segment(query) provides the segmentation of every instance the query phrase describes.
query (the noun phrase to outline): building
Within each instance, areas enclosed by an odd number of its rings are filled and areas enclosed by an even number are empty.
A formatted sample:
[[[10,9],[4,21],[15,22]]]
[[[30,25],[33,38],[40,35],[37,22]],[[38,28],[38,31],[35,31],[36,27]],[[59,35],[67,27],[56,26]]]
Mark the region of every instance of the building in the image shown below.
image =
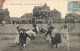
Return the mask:
[[[10,19],[9,12],[7,8],[5,9],[0,9],[0,23],[2,23],[2,21],[6,21],[4,22],[9,23]]]
[[[61,14],[58,10],[54,9],[50,12],[50,15],[49,20],[50,18],[53,23],[56,22],[60,22],[61,16]]]
[[[40,23],[40,21],[44,23],[45,23],[46,20],[44,19],[47,19],[49,16],[50,9],[49,6],[48,7],[45,3],[43,6],[35,6],[33,10],[33,15],[36,19],[36,21],[39,21]]]
[[[65,22],[70,23],[76,23],[80,22],[80,14],[74,13],[69,13],[67,14],[66,14],[65,18]]]
[[[44,6],[35,6],[33,10],[33,15],[37,22],[38,21],[44,23],[53,22],[51,23],[55,22],[59,22],[59,20],[61,17],[61,13],[55,9],[51,10],[50,9],[48,5],[47,7],[47,4],[42,5]]]
[[[33,21],[33,14],[31,13],[25,13],[25,14],[20,17],[22,18],[19,18],[19,23],[32,23]]]

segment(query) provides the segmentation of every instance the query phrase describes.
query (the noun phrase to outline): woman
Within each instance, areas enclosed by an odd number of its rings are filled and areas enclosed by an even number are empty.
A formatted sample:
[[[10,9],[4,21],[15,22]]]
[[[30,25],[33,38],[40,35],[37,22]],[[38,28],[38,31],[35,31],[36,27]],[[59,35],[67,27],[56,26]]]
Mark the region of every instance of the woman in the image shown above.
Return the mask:
[[[57,29],[56,30],[53,26],[49,26],[51,27],[47,30],[49,31],[44,35],[49,37],[47,37],[47,40],[49,40],[49,44],[53,45],[54,46],[55,44],[57,49],[59,47],[58,44],[61,43],[61,37],[59,33],[56,32],[58,32]]]
[[[69,51],[69,36],[68,29],[67,25],[64,25],[62,31],[62,37],[61,35],[62,39],[62,45],[66,45]]]

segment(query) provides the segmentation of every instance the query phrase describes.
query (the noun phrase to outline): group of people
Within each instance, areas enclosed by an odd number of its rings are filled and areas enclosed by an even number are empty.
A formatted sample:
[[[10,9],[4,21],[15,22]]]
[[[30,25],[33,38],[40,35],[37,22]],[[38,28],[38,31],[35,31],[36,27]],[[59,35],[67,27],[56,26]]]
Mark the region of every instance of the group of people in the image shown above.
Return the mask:
[[[21,46],[25,47],[26,45],[26,40],[34,40],[36,36],[38,33],[37,25],[35,24],[34,23],[32,28],[25,29],[24,30],[23,25],[21,25],[17,27],[17,31],[18,33],[14,42],[17,44],[19,44]]]
[[[45,32],[46,41],[48,41],[50,45],[51,44],[53,47],[58,48],[59,48],[60,43],[62,45],[66,45],[69,51],[69,37],[67,25],[64,25],[62,29],[61,30],[63,31],[59,32],[58,31],[55,27],[54,27],[50,25],[47,29],[48,30],[46,30],[43,28],[44,29],[43,32],[46,31],[46,34]],[[35,24],[34,23],[32,27],[34,28],[29,27],[31,28],[27,29],[23,29],[21,26],[17,27],[18,33],[17,38],[16,36],[15,42],[18,43],[16,42],[20,43],[21,46],[25,47],[26,45],[26,39],[33,40],[35,40],[37,34],[38,35],[40,32],[39,27]]]

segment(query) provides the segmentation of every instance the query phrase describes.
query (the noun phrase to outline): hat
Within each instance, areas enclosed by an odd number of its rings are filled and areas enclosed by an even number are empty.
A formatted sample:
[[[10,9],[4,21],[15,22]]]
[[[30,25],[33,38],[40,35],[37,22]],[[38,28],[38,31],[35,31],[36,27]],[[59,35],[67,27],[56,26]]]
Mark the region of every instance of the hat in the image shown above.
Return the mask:
[[[54,29],[54,27],[52,26],[50,26],[50,29]]]

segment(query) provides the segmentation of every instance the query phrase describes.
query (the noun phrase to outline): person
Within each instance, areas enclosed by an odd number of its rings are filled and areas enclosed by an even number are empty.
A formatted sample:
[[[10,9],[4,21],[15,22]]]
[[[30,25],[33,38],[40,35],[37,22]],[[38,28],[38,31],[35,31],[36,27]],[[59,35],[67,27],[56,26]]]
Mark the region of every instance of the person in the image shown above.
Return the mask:
[[[39,29],[37,25],[35,24],[33,24],[33,31],[37,33],[35,34],[39,34]]]
[[[23,29],[19,34],[20,36],[19,37],[21,46],[25,47],[26,45],[26,39],[27,37],[32,38],[26,33],[26,29]]]
[[[28,29],[26,32],[30,37],[31,35],[31,40],[34,40],[36,36],[36,31],[35,33],[32,29]],[[30,40],[29,37],[28,40]]]
[[[62,32],[62,37],[61,35],[62,41],[62,45],[68,46],[67,47],[69,51],[69,36],[68,29],[67,25],[64,25],[61,32]]]
[[[3,19],[2,24],[3,27],[5,25],[5,21]]]
[[[53,37],[51,37],[51,43],[52,45],[56,45],[56,48],[59,48],[59,44],[63,41],[61,41],[61,37],[60,33],[55,33],[55,36]]]
[[[40,34],[43,34],[47,32],[48,31],[44,29],[42,24],[40,27]]]
[[[52,46],[56,45],[56,48],[59,48],[58,44],[61,43],[61,37],[57,30],[58,29],[56,29],[52,26],[51,25],[49,29],[48,27],[48,32],[44,35],[49,37],[46,39],[49,40],[49,44],[54,45]]]

